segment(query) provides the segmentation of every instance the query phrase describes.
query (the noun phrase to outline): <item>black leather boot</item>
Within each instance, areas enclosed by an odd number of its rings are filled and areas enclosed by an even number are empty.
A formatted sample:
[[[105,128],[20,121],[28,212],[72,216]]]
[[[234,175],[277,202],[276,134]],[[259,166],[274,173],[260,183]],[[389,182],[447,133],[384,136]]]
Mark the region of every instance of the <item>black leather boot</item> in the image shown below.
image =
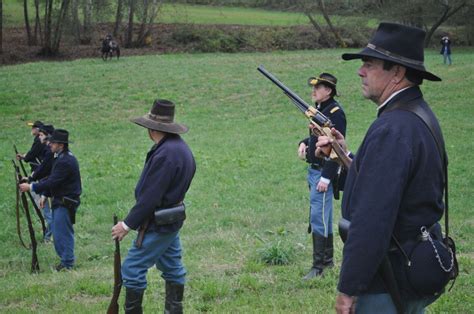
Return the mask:
[[[183,314],[183,304],[182,304],[184,292],[184,285],[172,282],[166,281],[166,287],[165,285],[166,294],[165,305],[165,309],[164,314]]]
[[[324,267],[324,263],[323,265],[324,260],[325,250],[326,238],[318,234],[312,233],[313,249],[313,263],[312,267],[310,271],[307,275],[303,277],[303,280],[308,280],[316,277],[322,275]]]
[[[144,292],[144,290],[138,290],[127,288],[126,289],[126,294],[125,305],[124,309],[126,314],[142,314],[143,312],[142,307],[142,303]]]
[[[333,243],[333,234],[329,234],[327,238],[326,239],[324,254],[324,258],[323,263],[324,268],[330,268],[334,266],[333,257],[333,250],[334,252]]]

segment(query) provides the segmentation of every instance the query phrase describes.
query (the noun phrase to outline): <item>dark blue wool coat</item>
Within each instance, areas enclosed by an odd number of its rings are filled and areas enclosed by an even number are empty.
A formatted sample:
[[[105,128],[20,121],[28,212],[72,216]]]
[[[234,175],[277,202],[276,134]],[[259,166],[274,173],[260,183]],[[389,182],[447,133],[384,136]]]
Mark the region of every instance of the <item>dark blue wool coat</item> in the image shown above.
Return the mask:
[[[53,198],[52,207],[53,209],[63,205],[61,198],[65,196],[77,200],[82,192],[80,172],[78,162],[75,156],[69,151],[62,151],[54,160],[51,172],[47,179],[41,181],[41,182],[33,184],[33,192]]]
[[[317,137],[313,135],[310,129],[310,136],[299,143],[304,142],[307,146],[307,163],[314,164],[323,165],[322,172],[321,176],[328,179],[332,180],[336,177],[339,166],[336,161],[326,161],[322,159],[315,156]],[[331,120],[337,130],[345,136],[346,132],[346,118],[343,109],[340,105],[333,97],[324,102],[319,105],[318,110]]]
[[[443,197],[443,165],[434,139],[429,130],[415,114],[402,110],[389,111],[390,106],[398,102],[406,103],[412,101],[425,108],[433,114],[423,99],[422,94],[418,87],[412,87],[397,95],[382,109],[377,118],[370,127],[361,145],[349,170],[342,202],[342,216],[352,222],[344,245],[338,290],[343,293],[353,296],[369,292],[374,293],[385,291],[376,273],[385,255],[387,254],[392,233],[402,242],[417,237],[421,226],[431,226],[441,219],[444,210]],[[401,268],[397,263],[394,268]]]
[[[183,201],[186,193],[190,185],[196,170],[196,166],[194,158],[191,151],[188,146],[179,135],[167,134],[158,144],[154,145],[147,155],[144,168],[135,189],[135,195],[136,203],[132,208],[124,221],[126,225],[133,229],[137,229],[140,226],[147,220],[153,218],[155,209],[169,207]],[[157,226],[152,222],[150,228],[162,233],[173,232],[180,229],[183,225],[183,221],[171,225]]]

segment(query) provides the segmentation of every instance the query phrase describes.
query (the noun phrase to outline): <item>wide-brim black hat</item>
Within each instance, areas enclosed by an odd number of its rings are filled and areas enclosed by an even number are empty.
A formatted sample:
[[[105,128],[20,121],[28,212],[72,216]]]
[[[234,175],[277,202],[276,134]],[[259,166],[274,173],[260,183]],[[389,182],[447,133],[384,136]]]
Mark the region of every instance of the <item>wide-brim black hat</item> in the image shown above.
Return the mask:
[[[182,134],[187,132],[189,128],[186,125],[174,122],[174,115],[175,107],[174,103],[168,100],[160,99],[156,99],[149,113],[144,115],[140,117],[132,118],[131,121],[139,125],[148,129],[169,133],[178,134]]]
[[[378,28],[373,37],[365,48],[358,53],[346,53],[341,56],[345,60],[360,59],[366,57],[370,57],[389,61],[416,70],[422,78],[432,81],[441,81],[441,78],[427,71],[424,65],[424,40],[426,34],[424,30],[418,28],[392,23],[380,23]]]
[[[55,129],[52,134],[52,135],[48,137],[48,141],[51,143],[62,143],[64,144],[69,143],[73,143],[68,140],[68,138],[69,134],[67,130],[61,129]]]

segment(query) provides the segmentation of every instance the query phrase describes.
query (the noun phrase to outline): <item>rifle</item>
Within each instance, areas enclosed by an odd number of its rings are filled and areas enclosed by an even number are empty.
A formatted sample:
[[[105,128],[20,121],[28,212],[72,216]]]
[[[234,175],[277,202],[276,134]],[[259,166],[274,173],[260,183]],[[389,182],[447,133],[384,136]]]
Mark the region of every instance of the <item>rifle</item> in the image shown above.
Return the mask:
[[[43,215],[42,214],[36,203],[36,202],[30,192],[28,190],[27,195],[28,195],[31,202],[40,221],[42,226],[43,236],[46,234],[46,227]],[[23,172],[23,176],[28,179],[28,175],[26,170],[21,159],[20,158],[19,163],[21,168]],[[16,155],[18,155],[18,151],[16,146],[14,143],[13,145]],[[20,174],[19,171],[18,174]]]
[[[118,238],[116,238],[115,241],[114,264],[114,283],[113,294],[112,299],[107,310],[107,314],[119,314],[119,309],[118,300],[121,290],[122,284],[121,269],[121,265],[120,246]],[[113,221],[114,219],[114,227],[118,222],[117,216],[114,213]]]
[[[37,254],[37,244],[34,229],[32,223],[31,216],[29,211],[27,197],[26,199],[25,193],[21,193],[21,199],[27,220],[31,243],[32,255],[31,268],[31,272],[38,273],[40,269]],[[22,177],[19,168],[13,159],[12,162],[15,169],[15,173],[16,185],[17,193],[20,193],[19,189],[19,185],[21,181]]]
[[[346,154],[340,145],[335,139],[330,130],[334,126],[330,119],[328,118],[317,109],[309,105],[301,98],[282,83],[272,74],[270,72],[266,71],[262,64],[256,69],[281,89],[290,99],[301,112],[303,112],[313,126],[312,131],[315,136],[326,136],[333,140],[331,144],[332,149],[329,158],[339,162],[343,166],[348,170],[352,162],[352,161]]]
[[[16,184],[16,201],[15,205],[16,209],[16,220],[17,234],[19,238],[21,245],[26,249],[30,249],[30,247],[26,246],[25,242],[23,241],[21,233],[20,214],[20,209],[19,211],[20,205],[20,191],[17,183]],[[19,175],[19,171],[18,167],[13,160],[12,160],[15,171],[15,182],[17,182]]]

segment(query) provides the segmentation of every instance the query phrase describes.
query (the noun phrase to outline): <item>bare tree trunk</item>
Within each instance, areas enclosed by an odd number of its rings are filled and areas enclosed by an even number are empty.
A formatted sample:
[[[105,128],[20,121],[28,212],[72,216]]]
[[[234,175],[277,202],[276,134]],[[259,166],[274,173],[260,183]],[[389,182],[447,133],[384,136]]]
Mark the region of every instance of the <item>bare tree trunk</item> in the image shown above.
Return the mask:
[[[79,0],[71,0],[71,5],[72,25],[72,29],[75,40],[77,44],[81,43],[81,24],[79,18]]]
[[[63,29],[64,23],[67,13],[67,11],[70,0],[63,0],[61,4],[61,6],[59,14],[56,25],[53,44],[52,48],[54,49],[52,51],[55,55],[59,50],[60,42]]]
[[[128,22],[128,26],[126,36],[126,40],[125,47],[127,47],[128,48],[132,46],[133,28],[133,22],[135,11],[135,0],[130,0],[129,17]]]
[[[3,4],[2,0],[0,0],[0,54],[3,53]]]
[[[147,0],[143,0],[143,12],[140,26],[138,34],[137,43],[139,46],[143,46],[144,45],[145,37],[145,31],[147,23],[149,6],[149,1]]]
[[[318,23],[313,17],[309,11],[305,12],[305,14],[309,19],[311,23],[316,29],[319,33],[322,39],[327,43],[328,47],[333,47],[332,43],[331,42],[328,38],[325,33],[322,29],[320,25]]]
[[[119,28],[122,21],[123,11],[123,0],[118,0],[117,3],[117,9],[116,13],[115,24],[113,32],[113,37],[116,38],[119,31]]]
[[[38,41],[38,37],[40,38],[40,42],[41,46],[43,44],[42,35],[41,22],[39,12],[39,0],[35,0],[35,24],[34,39],[36,43]]]
[[[425,40],[425,44],[424,42],[425,47],[429,47],[430,42],[433,35],[437,28],[441,25],[461,9],[466,6],[466,1],[463,1],[458,7],[454,8],[451,11],[451,7],[448,5],[443,5],[444,7],[444,11],[440,18],[438,20],[430,29],[427,33]]]
[[[46,0],[45,5],[45,20],[44,37],[42,53],[46,55],[52,54],[51,53],[52,47],[51,43],[52,27],[52,12],[53,0]]]
[[[347,46],[343,39],[342,38],[339,33],[335,28],[332,23],[328,14],[324,3],[324,0],[318,0],[319,6],[325,20],[331,31],[335,37],[338,42],[340,47],[342,48],[346,48]]]
[[[84,15],[83,30],[83,43],[89,43],[92,39],[92,0],[85,0],[83,11]]]
[[[24,0],[23,6],[24,8],[24,14],[25,24],[27,35],[27,42],[30,46],[35,44],[32,37],[31,30],[29,22],[28,9],[28,1],[26,0]]]

